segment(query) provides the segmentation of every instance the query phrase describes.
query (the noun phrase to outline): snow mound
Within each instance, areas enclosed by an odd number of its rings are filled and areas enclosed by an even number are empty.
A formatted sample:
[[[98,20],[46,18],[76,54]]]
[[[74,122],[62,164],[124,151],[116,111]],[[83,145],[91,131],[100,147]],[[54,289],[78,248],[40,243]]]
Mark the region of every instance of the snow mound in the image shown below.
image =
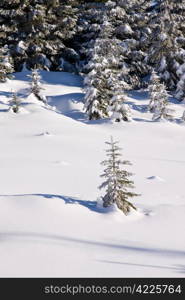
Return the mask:
[[[82,111],[84,106],[84,104],[80,101],[78,101],[78,96],[76,100],[74,96],[74,95],[67,94],[60,97],[57,97],[57,100],[53,100],[52,102],[51,97],[48,102],[50,104],[51,104],[54,109],[60,111],[58,112],[62,112],[64,114],[68,113],[72,111]]]
[[[60,161],[56,161],[53,163],[64,166],[69,166],[70,164],[70,163],[66,161],[62,161],[58,160]]]
[[[24,107],[20,106],[19,109],[20,110],[16,113],[12,111],[14,110],[12,108],[8,110],[8,112],[14,115],[20,115],[29,114],[30,112],[26,109]]]
[[[34,104],[43,104],[43,102],[37,99],[37,97],[32,93],[27,97],[26,101],[29,103]]]
[[[130,213],[127,215],[126,215],[118,208],[116,204],[114,204],[108,207],[103,207],[103,203],[101,198],[98,198],[97,203],[97,211],[98,211],[105,214],[110,218],[111,218],[115,221],[121,222],[125,222],[136,221],[141,218],[144,217],[145,214],[140,210],[131,209]]]
[[[51,136],[50,132],[46,131],[43,132],[35,135],[38,136],[44,136],[42,137],[47,136],[45,137]]]
[[[165,180],[162,178],[158,176],[151,176],[146,178],[149,180],[151,180],[164,182]]]

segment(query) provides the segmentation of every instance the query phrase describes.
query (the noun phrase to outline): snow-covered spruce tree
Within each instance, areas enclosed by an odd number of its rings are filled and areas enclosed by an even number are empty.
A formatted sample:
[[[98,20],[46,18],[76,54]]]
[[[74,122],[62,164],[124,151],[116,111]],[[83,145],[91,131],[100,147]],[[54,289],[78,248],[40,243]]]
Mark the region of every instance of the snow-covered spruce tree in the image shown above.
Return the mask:
[[[169,97],[168,93],[164,84],[159,84],[158,87],[158,91],[155,92],[155,97],[153,102],[154,104],[153,109],[154,113],[152,118],[154,121],[158,121],[162,119],[164,119],[168,120],[173,119],[173,112],[175,112],[171,109],[169,107],[168,97]]]
[[[14,69],[13,71],[13,67],[12,65],[10,56],[8,55],[8,51],[6,47],[0,49],[0,82],[6,82],[6,80],[11,78],[11,73],[13,73]]]
[[[105,143],[110,147],[106,151],[107,159],[100,163],[105,166],[104,173],[100,176],[106,179],[100,186],[99,189],[106,188],[106,193],[102,198],[104,207],[108,207],[114,204],[126,215],[133,209],[137,208],[128,200],[131,198],[138,195],[127,190],[130,188],[134,188],[133,181],[129,180],[129,177],[133,174],[121,168],[122,165],[131,165],[130,161],[123,161],[120,159],[121,155],[121,149],[118,145],[117,146],[118,142],[114,142],[112,136],[110,142]]]
[[[112,114],[111,115],[111,119],[115,121],[115,122],[119,122],[123,120],[124,121],[131,121],[132,119],[131,115],[131,111],[128,104],[125,103],[126,99],[126,96],[123,91],[122,93],[118,93],[112,97],[111,101],[110,99],[110,104],[108,108],[108,112],[109,110]]]
[[[102,29],[91,50],[91,58],[89,62],[86,67],[89,71],[84,81],[86,94],[85,97],[85,110],[90,120],[104,118],[108,117],[108,107],[112,98],[119,90],[120,94],[122,90],[129,89],[129,85],[125,81],[126,72],[126,68],[124,62],[123,48],[121,46],[118,40],[114,38],[110,38],[112,29],[110,24],[106,20],[102,25]]]
[[[12,99],[10,101],[11,110],[15,113],[18,113],[19,112],[21,103],[21,99],[19,98],[15,92],[13,92],[12,95]]]
[[[44,102],[45,104],[46,102],[46,98],[45,96],[41,94],[41,91],[45,89],[42,86],[41,81],[41,77],[38,70],[37,69],[33,69],[31,75],[27,75],[30,79],[31,77],[31,83],[30,81],[31,87],[31,93],[33,93],[37,99]]]
[[[160,83],[160,79],[156,72],[153,69],[150,77],[150,80],[148,88],[150,99],[149,106],[148,108],[150,112],[154,112],[156,104],[156,101],[158,101],[158,96]]]

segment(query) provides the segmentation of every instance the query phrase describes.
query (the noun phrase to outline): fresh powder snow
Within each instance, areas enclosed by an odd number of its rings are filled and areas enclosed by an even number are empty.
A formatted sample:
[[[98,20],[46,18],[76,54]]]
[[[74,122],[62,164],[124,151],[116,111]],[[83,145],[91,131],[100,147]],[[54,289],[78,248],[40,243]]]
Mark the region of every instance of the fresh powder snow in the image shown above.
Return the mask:
[[[178,121],[185,109],[185,105],[171,101],[170,108],[175,109],[176,115],[174,121],[153,122],[151,113],[146,110],[150,99],[145,91],[131,91],[128,96],[128,103],[132,111],[132,121],[114,123],[109,119],[93,121],[88,121],[83,109],[84,96],[81,77],[67,73],[41,71],[43,93],[47,100],[47,105],[36,98],[33,94],[29,95],[30,86],[28,76],[30,72],[25,70],[24,72],[16,73],[14,79],[1,84],[0,115],[0,138],[1,142],[0,173],[0,277],[148,277],[182,277],[185,272],[185,243],[183,231],[185,224],[185,197],[184,188],[185,166],[185,123]],[[98,187],[101,183],[102,167],[99,163],[105,159],[105,141],[109,140],[111,135],[119,141],[122,148],[123,159],[130,160],[133,165],[127,169],[134,174],[135,191],[142,195],[133,199],[133,204],[139,209],[126,216],[114,206],[110,208],[103,208]],[[21,110],[16,114],[10,110],[9,102],[13,90],[21,99]]]

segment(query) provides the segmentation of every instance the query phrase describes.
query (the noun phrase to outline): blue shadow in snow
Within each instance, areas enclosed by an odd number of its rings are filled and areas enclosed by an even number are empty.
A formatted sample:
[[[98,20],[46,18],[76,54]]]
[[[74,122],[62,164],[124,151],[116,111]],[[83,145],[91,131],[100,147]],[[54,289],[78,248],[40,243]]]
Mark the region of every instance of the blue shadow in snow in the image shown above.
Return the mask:
[[[8,112],[10,110],[8,109],[0,109],[0,112]]]
[[[4,96],[8,98],[12,96],[12,93],[11,92],[1,91],[0,92],[0,96]],[[0,102],[3,104],[4,104],[2,101]]]
[[[131,106],[132,109],[140,112],[143,113],[147,112],[148,108],[148,105],[142,104],[138,104],[140,105],[133,103],[135,102],[130,101],[129,102],[125,102],[130,106]]]
[[[185,273],[185,265],[178,265],[176,266],[180,269],[180,273]]]
[[[185,267],[180,265],[174,266],[168,266],[152,265],[145,264],[131,263],[126,262],[112,261],[105,260],[101,260],[98,262],[104,263],[121,265],[126,266],[130,266],[135,268],[137,267],[141,268],[139,267],[146,268],[152,269],[150,268],[159,269],[175,271],[179,273],[185,273]]]
[[[152,120],[144,119],[135,117],[134,119],[133,117],[133,120],[139,122],[151,123],[155,122]]]
[[[82,93],[71,93],[67,94],[54,96],[50,96],[48,100],[48,104],[51,106],[57,107],[56,108],[58,113],[64,115],[77,121],[84,122],[85,122],[87,118],[85,113],[80,110],[76,109],[73,109],[70,107],[71,103],[83,103],[84,94]]]
[[[30,94],[30,89],[28,88],[24,88],[26,89],[21,89],[17,92],[17,96],[21,98],[27,98]]]
[[[83,206],[93,211],[98,212],[102,212],[103,210],[103,209],[101,210],[97,208],[97,201],[80,200],[72,197],[62,195],[46,194],[33,194],[33,196],[38,196],[49,199],[55,199],[57,198],[62,200],[66,203],[64,204],[75,204]]]
[[[141,253],[146,255],[151,254],[164,257],[169,256],[174,258],[185,257],[185,251],[172,250],[168,249],[150,248],[146,248],[129,246],[122,244],[116,244],[105,242],[100,241],[86,240],[78,238],[66,236],[59,235],[54,233],[47,233],[31,232],[27,231],[23,232],[19,231],[8,231],[6,232],[0,232],[0,242],[2,242],[10,239],[21,238],[24,240],[27,239],[31,239],[33,243],[34,239],[38,244],[38,241],[43,242],[47,242],[53,244],[54,242],[62,245],[64,242],[73,243],[98,247],[103,247],[107,248],[120,250],[124,255],[127,254],[123,251],[133,252],[134,254]],[[99,262],[104,263],[119,264],[126,265],[131,265],[141,267],[150,267],[150,268],[154,267],[158,268],[159,266],[125,263],[126,262],[100,260]],[[173,267],[174,270],[178,270],[184,273],[184,266]],[[170,267],[165,267],[165,269],[173,269]]]
[[[17,232],[0,232],[0,241],[4,239],[14,238],[18,237],[29,238],[33,238],[51,241],[51,242],[55,241],[60,243],[64,241],[69,242],[93,246],[105,247],[125,251],[140,253],[159,255],[163,257],[170,256],[174,258],[178,258],[181,257],[185,258],[185,251],[173,249],[157,248],[150,248],[146,247],[132,246],[121,244],[116,244],[105,242],[99,241],[85,240],[77,238],[72,237],[68,237],[55,234],[48,233],[22,232]],[[44,194],[34,193],[36,194],[31,194],[9,195],[1,195],[0,197],[8,197],[12,196],[16,197],[33,196],[37,196],[42,197],[48,199],[59,199],[63,201],[67,204],[76,205],[81,205],[96,213],[107,213],[107,211],[98,207],[96,201],[91,201],[81,200],[71,197],[62,195],[48,194]],[[116,261],[103,261],[101,262],[120,264],[125,264],[127,263]],[[184,272],[184,268],[180,269]],[[141,264],[137,266],[142,266]]]
[[[171,96],[170,98],[169,96],[169,102],[173,104],[181,104],[181,102],[177,99],[176,98]]]
[[[41,81],[46,84],[53,85],[62,85],[68,86],[82,87],[83,85],[83,78],[77,75],[71,74],[73,73],[63,72],[51,72],[40,70],[39,71],[39,72],[41,76]],[[31,71],[25,71],[21,72],[18,72],[13,74],[15,77],[11,80],[18,80],[25,81],[29,82],[30,80],[27,76],[31,74]],[[61,90],[62,88],[62,86],[61,86]]]
[[[129,91],[128,94],[128,96],[134,99],[141,100],[147,100],[149,96],[148,95],[148,91],[138,90],[139,91],[134,90],[133,91]]]
[[[59,109],[64,105],[69,105],[68,102],[71,101],[75,103],[76,102],[83,102],[84,94],[85,93],[69,93],[67,94],[63,94],[55,96],[50,96],[48,97],[49,101],[48,99],[48,104],[50,104],[50,105],[58,107]],[[67,103],[64,103],[65,102]]]
[[[42,197],[48,199],[59,199],[65,202],[65,204],[67,204],[80,205],[85,207],[92,211],[99,213],[106,213],[107,211],[102,207],[97,206],[97,201],[84,200],[80,200],[76,198],[68,196],[51,194],[44,194],[36,193],[34,194],[26,194],[8,195],[0,195],[0,197],[7,197],[12,196],[16,197],[33,196],[37,196]]]

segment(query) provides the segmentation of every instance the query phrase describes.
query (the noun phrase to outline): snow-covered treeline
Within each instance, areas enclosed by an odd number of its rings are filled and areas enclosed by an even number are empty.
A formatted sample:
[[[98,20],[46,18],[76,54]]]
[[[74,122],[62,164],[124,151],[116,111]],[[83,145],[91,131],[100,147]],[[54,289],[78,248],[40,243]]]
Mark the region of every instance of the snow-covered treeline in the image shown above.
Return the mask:
[[[106,118],[112,110],[112,115],[115,120],[130,120],[130,112],[124,101],[124,92],[130,89],[138,89],[148,86],[148,79],[154,69],[157,74],[161,84],[165,84],[164,89],[174,93],[179,100],[183,100],[185,95],[184,89],[185,79],[185,34],[184,19],[185,5],[183,0],[159,0],[154,2],[146,0],[132,1],[117,0],[113,1],[98,0],[90,1],[78,1],[74,0],[62,1],[58,0],[12,1],[1,1],[0,8],[0,79],[3,83],[13,71],[21,71],[24,65],[29,69],[40,69],[69,72],[84,75],[86,95],[85,100],[85,109],[90,119]]]

